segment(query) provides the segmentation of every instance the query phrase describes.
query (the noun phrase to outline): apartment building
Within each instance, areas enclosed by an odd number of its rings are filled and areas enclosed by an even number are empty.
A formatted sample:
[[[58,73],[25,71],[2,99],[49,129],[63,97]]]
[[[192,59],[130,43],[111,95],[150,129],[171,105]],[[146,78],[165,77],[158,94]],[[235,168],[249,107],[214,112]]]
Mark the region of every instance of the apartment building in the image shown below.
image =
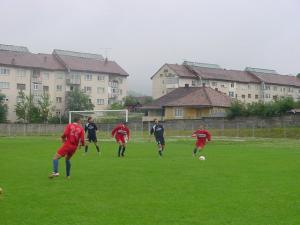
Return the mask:
[[[273,70],[262,69],[246,67],[244,71],[238,70],[229,70],[221,68],[219,65],[184,61],[184,63],[180,65],[176,64],[165,64],[151,77],[152,81],[152,95],[154,99],[156,99],[166,94],[179,87],[183,87],[187,85],[194,87],[209,87],[222,92],[233,98],[237,99],[246,103],[250,103],[260,101],[264,101],[266,102],[284,97],[290,96],[297,100],[300,99],[300,79],[295,76],[286,75],[282,75]]]
[[[51,54],[31,53],[26,47],[6,45],[0,45],[0,93],[5,94],[8,107],[8,120],[13,122],[17,120],[14,110],[18,100],[17,97],[19,91],[23,91],[26,95],[32,94],[34,103],[38,101],[44,93],[49,94],[54,109],[54,113],[59,116],[65,113],[68,93],[76,88],[83,90],[86,94],[90,96],[90,101],[95,105],[95,109],[104,109],[109,108],[109,105],[115,102],[121,102],[126,95],[127,91],[127,81],[128,73],[115,62],[103,58],[100,54],[82,53],[55,49]]]

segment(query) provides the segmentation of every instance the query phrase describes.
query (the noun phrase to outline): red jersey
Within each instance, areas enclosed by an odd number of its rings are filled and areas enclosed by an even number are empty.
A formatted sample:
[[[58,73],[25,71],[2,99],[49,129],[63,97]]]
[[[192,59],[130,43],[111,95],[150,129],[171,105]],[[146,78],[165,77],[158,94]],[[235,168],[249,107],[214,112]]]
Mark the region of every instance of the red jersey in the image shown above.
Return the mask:
[[[68,124],[65,128],[65,130],[62,136],[61,136],[63,140],[65,140],[66,143],[78,146],[80,140],[82,147],[85,143],[84,142],[84,130],[81,126],[76,123],[70,123],[72,124]]]
[[[112,133],[112,137],[113,135],[116,139],[122,137],[126,137],[127,135],[128,140],[130,136],[130,132],[129,130],[125,125],[121,124],[118,125],[113,129],[111,135]]]
[[[193,134],[192,136],[196,136],[198,142],[202,142],[204,144],[207,142],[205,141],[210,141],[211,139],[211,134],[206,130],[196,130]]]

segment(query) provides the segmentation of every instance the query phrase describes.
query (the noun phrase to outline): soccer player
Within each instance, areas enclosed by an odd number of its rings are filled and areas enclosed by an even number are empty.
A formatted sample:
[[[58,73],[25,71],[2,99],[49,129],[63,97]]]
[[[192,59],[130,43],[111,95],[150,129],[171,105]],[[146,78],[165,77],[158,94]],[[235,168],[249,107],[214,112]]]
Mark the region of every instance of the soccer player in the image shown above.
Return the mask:
[[[126,143],[128,139],[129,141],[130,135],[130,131],[128,127],[126,126],[126,122],[122,122],[121,124],[116,125],[114,129],[112,131],[112,137],[115,137],[116,141],[119,145],[118,152],[118,157],[122,156],[123,158],[125,155]]]
[[[85,126],[85,132],[87,132],[87,137],[88,141],[85,146],[85,154],[87,153],[88,149],[89,143],[93,142],[97,150],[98,154],[100,154],[100,150],[97,141],[96,133],[98,129],[96,125],[93,121],[93,119],[92,117],[88,117],[87,124]]]
[[[164,129],[162,125],[161,125],[157,119],[154,120],[154,125],[152,127],[150,131],[150,135],[154,134],[155,139],[158,146],[158,150],[159,156],[163,157],[162,156],[162,153],[164,149],[165,145],[164,134]]]
[[[71,163],[70,160],[73,155],[75,152],[79,144],[79,142],[81,142],[81,146],[84,146],[84,130],[81,125],[81,122],[79,118],[75,118],[74,123],[68,124],[65,128],[63,135],[61,137],[63,144],[54,156],[53,159],[53,170],[52,174],[49,175],[49,178],[53,178],[59,176],[58,169],[59,159],[63,157],[65,157],[66,169],[66,178],[70,178]]]
[[[198,151],[201,152],[204,148],[206,144],[207,141],[211,141],[211,134],[206,130],[205,129],[205,125],[200,125],[198,130],[195,131],[192,135],[192,137],[196,137],[197,139],[193,153],[193,156],[197,156],[196,155]]]

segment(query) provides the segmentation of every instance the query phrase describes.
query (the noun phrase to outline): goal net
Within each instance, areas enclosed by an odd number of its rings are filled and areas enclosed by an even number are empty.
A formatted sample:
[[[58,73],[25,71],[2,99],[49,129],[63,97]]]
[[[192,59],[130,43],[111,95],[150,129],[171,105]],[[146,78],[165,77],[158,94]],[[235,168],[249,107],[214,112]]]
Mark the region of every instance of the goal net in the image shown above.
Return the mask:
[[[82,111],[69,111],[69,123],[71,123],[75,117],[79,118],[83,121],[81,122],[87,121],[88,116],[89,117],[92,117],[95,123],[113,123],[128,122],[128,110],[126,109],[123,110],[102,110]]]

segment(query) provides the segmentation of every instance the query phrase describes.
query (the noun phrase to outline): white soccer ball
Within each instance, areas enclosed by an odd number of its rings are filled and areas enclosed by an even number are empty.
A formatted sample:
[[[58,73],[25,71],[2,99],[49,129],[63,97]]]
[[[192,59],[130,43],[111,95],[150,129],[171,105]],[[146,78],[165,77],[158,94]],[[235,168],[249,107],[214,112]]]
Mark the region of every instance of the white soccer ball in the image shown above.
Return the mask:
[[[205,157],[204,156],[200,156],[199,159],[200,160],[205,160]]]

